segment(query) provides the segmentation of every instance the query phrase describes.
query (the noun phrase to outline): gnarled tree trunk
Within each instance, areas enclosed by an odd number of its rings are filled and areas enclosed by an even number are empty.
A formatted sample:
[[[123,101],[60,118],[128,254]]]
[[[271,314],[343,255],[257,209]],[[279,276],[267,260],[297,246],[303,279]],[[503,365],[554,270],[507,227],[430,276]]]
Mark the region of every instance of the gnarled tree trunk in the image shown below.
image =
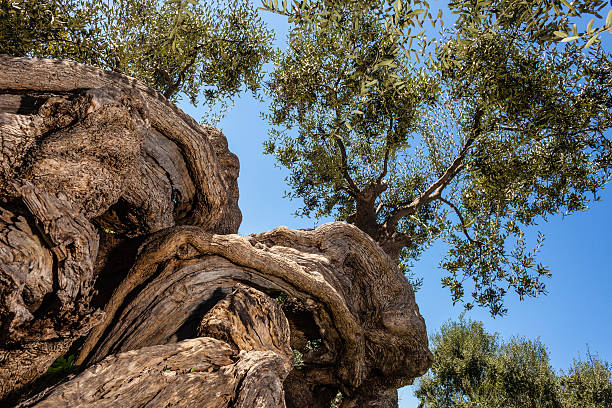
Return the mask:
[[[411,286],[393,262],[371,238],[354,226],[337,222],[312,230],[292,230],[283,227],[246,237],[235,235],[242,217],[237,204],[238,159],[228,150],[226,138],[216,129],[201,126],[155,92],[133,79],[71,62],[0,57],[0,325],[0,399],[7,405],[50,407],[80,406],[327,407],[339,390],[344,396],[342,407],[397,407],[397,389],[423,374],[431,364],[424,322],[418,311]],[[35,387],[54,360],[67,352],[77,355],[78,370],[61,383],[43,391]]]

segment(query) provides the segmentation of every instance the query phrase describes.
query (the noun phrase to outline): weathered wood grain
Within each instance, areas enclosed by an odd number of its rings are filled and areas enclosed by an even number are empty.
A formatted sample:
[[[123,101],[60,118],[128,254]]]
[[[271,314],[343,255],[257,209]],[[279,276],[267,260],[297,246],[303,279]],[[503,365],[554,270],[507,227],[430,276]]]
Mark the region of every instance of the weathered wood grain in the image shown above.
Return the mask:
[[[134,79],[71,62],[0,56],[0,329],[0,404],[15,404],[57,357],[72,349],[81,370],[62,383],[39,393],[19,406],[28,407],[158,407],[181,406],[226,407],[326,407],[339,390],[344,394],[343,407],[397,407],[397,387],[410,383],[428,369],[433,359],[427,347],[427,333],[410,285],[391,258],[369,236],[354,226],[335,221],[313,230],[294,230],[284,227],[246,237],[235,235],[242,220],[238,202],[239,159],[229,151],[226,137],[215,128],[201,126],[154,91]]]
[[[91,67],[69,61],[61,61],[42,59],[17,58],[0,55],[0,89],[9,94],[54,93],[61,95],[77,94],[84,90],[108,87],[118,90],[123,95],[137,95],[137,99],[145,110],[151,127],[178,146],[189,171],[193,184],[198,186],[195,192],[191,210],[181,223],[202,226],[206,229],[213,229],[222,217],[222,209],[228,201],[225,184],[213,145],[208,135],[211,130],[201,126],[161,95],[135,79],[120,74]]]
[[[153,346],[111,356],[86,370],[75,378],[57,387],[50,392],[19,405],[19,407],[57,408],[64,407],[170,407],[193,406],[208,408],[240,407],[244,408],[285,407],[282,380],[288,371],[286,358],[270,351],[254,351],[237,354],[227,343],[212,338],[202,337],[165,345]]]
[[[407,384],[425,372],[431,363],[424,322],[418,311],[410,285],[390,259],[371,238],[357,228],[344,223],[337,222],[324,225],[313,231],[296,231],[283,227],[270,232],[246,237],[210,234],[197,227],[182,226],[162,231],[154,235],[141,248],[137,262],[106,305],[104,322],[93,329],[82,349],[79,361],[95,363],[112,354],[173,341],[183,336],[200,335],[188,323],[212,308],[214,304],[223,305],[229,299],[221,300],[230,288],[243,285],[259,288],[271,296],[282,293],[287,299],[283,308],[291,326],[291,347],[304,355],[304,375],[289,377],[300,383],[288,387],[297,393],[315,398],[316,385],[323,383],[356,398],[368,384],[375,383],[392,389]],[[233,327],[246,335],[250,329],[237,321],[217,319],[214,327]],[[317,350],[308,350],[307,341],[320,343]]]
[[[283,380],[292,368],[292,354],[289,345],[289,325],[280,307],[276,302],[257,290],[237,285],[233,291],[204,316],[198,330],[200,337],[167,344],[147,347],[110,356],[50,392],[20,406],[25,407],[113,407],[150,407],[194,406],[215,408],[232,407],[285,407],[283,385]]]
[[[90,305],[99,273],[104,276],[98,287],[111,292],[122,271],[129,269],[135,257],[109,259],[109,254],[124,253],[147,234],[182,223],[199,225],[208,230],[225,233],[237,231],[241,218],[237,203],[238,160],[228,149],[224,135],[216,130],[202,127],[155,92],[133,79],[74,63],[0,56],[0,206],[2,217],[0,226],[0,351],[11,357],[0,360],[0,399],[40,374],[100,317]],[[110,294],[96,294],[96,303],[104,302]],[[17,368],[35,366],[37,351],[41,362],[36,370]],[[45,341],[54,341],[52,351],[46,354]]]

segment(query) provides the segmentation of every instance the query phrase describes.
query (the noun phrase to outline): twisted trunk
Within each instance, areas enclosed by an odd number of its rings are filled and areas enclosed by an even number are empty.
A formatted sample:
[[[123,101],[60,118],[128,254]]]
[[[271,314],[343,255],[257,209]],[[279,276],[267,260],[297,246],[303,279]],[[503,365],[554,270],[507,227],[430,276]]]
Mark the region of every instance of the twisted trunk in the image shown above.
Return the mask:
[[[344,223],[329,223],[315,230],[291,230],[285,227],[247,237],[235,235],[241,220],[237,190],[238,160],[228,149],[224,135],[212,128],[202,127],[161,96],[130,78],[73,63],[0,57],[0,328],[0,403],[25,407],[110,406],[326,407],[340,389],[344,396],[343,406],[398,406],[396,389],[424,373],[431,364],[424,321],[419,314],[411,286],[378,244],[360,229]],[[78,367],[62,383],[41,391],[47,369],[59,355],[76,354]]]

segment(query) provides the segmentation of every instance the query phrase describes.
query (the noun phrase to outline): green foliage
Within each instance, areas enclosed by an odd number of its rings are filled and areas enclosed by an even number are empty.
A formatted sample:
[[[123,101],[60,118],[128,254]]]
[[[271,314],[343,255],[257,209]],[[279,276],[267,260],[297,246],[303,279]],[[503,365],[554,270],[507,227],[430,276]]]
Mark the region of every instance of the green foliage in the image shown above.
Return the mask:
[[[440,78],[445,82],[451,100],[462,101],[468,112],[482,109],[481,134],[466,157],[463,182],[458,185],[457,211],[465,215],[473,240],[465,230],[449,234],[448,241],[454,246],[443,265],[450,273],[442,283],[450,288],[455,302],[463,296],[463,288],[460,276],[470,276],[474,282],[476,304],[488,306],[493,314],[503,313],[502,297],[510,288],[520,296],[535,296],[545,291],[541,278],[549,275],[548,270],[536,262],[535,256],[544,238],[539,236],[534,250],[528,251],[523,230],[552,214],[587,210],[589,198],[596,198],[596,192],[608,182],[611,162],[610,138],[605,133],[612,124],[612,67],[609,57],[600,47],[586,54],[575,43],[554,47],[535,38],[541,32],[525,29],[525,20],[506,20],[499,29],[486,20],[479,24],[458,22],[454,36],[438,46],[436,53],[440,62],[451,56],[454,64],[439,64]]]
[[[266,152],[275,154],[281,164],[293,171],[289,181],[295,196],[304,197],[303,215],[325,216],[333,213],[345,220],[354,210],[354,202],[346,191],[351,188],[343,175],[344,169],[348,170],[357,185],[364,186],[381,171],[386,146],[395,150],[408,147],[409,129],[417,122],[419,110],[435,99],[438,89],[432,78],[418,72],[411,72],[403,61],[407,58],[399,46],[394,32],[382,30],[376,22],[376,9],[356,20],[357,27],[329,26],[322,35],[312,26],[299,27],[289,40],[289,50],[278,60],[268,88],[274,102],[271,113],[266,116],[274,127],[296,128],[297,135],[275,129],[266,145]],[[343,148],[348,156],[346,164],[342,159]]]
[[[332,401],[330,405],[330,408],[340,408],[342,405],[343,395],[339,390],[338,392]]]
[[[275,299],[279,305],[282,305],[287,301],[288,297],[284,292],[281,292]]]
[[[105,233],[115,235],[117,234],[117,232],[108,228],[104,227],[101,228]]]
[[[420,401],[419,407],[427,408],[458,407],[500,408],[521,407],[600,407],[609,406],[612,388],[612,378],[609,364],[592,358],[587,362],[575,363],[569,374],[557,376],[550,365],[546,347],[538,341],[516,338],[504,343],[496,334],[490,334],[484,330],[481,322],[461,321],[447,323],[432,337],[432,349],[434,353],[434,363],[430,372],[418,380],[415,394]]]
[[[45,374],[36,380],[36,386],[42,389],[52,386],[64,380],[69,376],[77,372],[79,367],[74,364],[75,360],[74,354],[69,356],[60,356],[54,361]]]
[[[534,35],[534,40],[567,42],[582,39],[584,49],[599,42],[599,35],[612,27],[612,10],[605,14],[607,4],[606,0],[558,1],[503,1],[478,1],[475,14],[473,5],[466,1],[451,1],[456,13],[460,14],[459,20],[462,24],[465,20],[480,22],[486,19],[500,27],[506,27],[514,23],[518,20],[524,22],[526,26]],[[591,18],[582,32],[578,31],[577,21],[582,18],[585,22],[587,18]],[[596,19],[602,20],[602,26],[594,25]]]
[[[289,196],[305,202],[298,214],[319,217],[330,216],[353,223],[374,238],[407,274],[413,261],[433,241],[444,238],[452,248],[441,264],[448,273],[441,283],[449,289],[454,302],[464,301],[466,289],[473,300],[464,303],[469,310],[474,304],[488,308],[493,315],[505,314],[504,297],[511,290],[521,298],[543,294],[549,270],[535,258],[544,239],[541,234],[533,243],[528,242],[524,232],[551,215],[585,210],[611,176],[612,144],[606,131],[612,126],[612,66],[609,55],[596,42],[587,53],[574,42],[553,43],[554,32],[570,17],[546,2],[477,1],[451,2],[450,9],[458,14],[457,24],[441,33],[433,50],[422,33],[414,35],[412,29],[434,21],[425,1],[421,10],[402,1],[341,0],[325,2],[296,1],[290,6],[264,2],[264,7],[287,15],[294,24],[286,51],[277,57],[276,68],[266,86],[273,103],[265,116],[272,128],[263,148],[289,170]],[[596,12],[598,1],[574,6],[585,12]],[[417,58],[430,55],[427,65]]]
[[[294,368],[298,370],[301,370],[304,366],[303,354],[298,350],[297,349],[293,349],[294,363]]]
[[[587,361],[575,361],[567,374],[560,377],[561,391],[561,396],[564,406],[580,408],[589,408],[608,407],[612,406],[612,368],[609,363],[592,356],[589,353]]]
[[[316,338],[318,339],[308,340],[306,344],[306,349],[309,351],[316,351],[321,347],[322,341],[320,338]]]
[[[92,53],[95,47],[93,30],[86,23],[94,18],[95,12],[94,7],[79,7],[79,3],[75,0],[43,0],[39,1],[29,0],[18,1],[0,0],[0,53],[16,56],[24,56],[79,55],[79,60],[83,62],[89,62],[96,58]]]
[[[459,24],[472,26],[480,24],[485,21],[497,28],[504,28],[517,22],[523,23],[525,28],[533,33],[533,39],[540,41],[557,41],[566,42],[584,40],[584,49],[600,41],[598,37],[607,30],[612,34],[612,9],[606,12],[607,0],[578,0],[570,2],[565,0],[525,0],[521,1],[509,0],[453,0],[448,2],[448,7],[452,14],[457,14],[456,19]],[[290,22],[300,24],[316,22],[322,28],[335,24],[344,17],[344,10],[347,6],[356,10],[374,7],[387,15],[385,25],[401,31],[407,28],[422,28],[427,21],[435,28],[437,23],[444,27],[443,10],[432,8],[427,1],[417,0],[412,1],[398,0],[391,0],[375,2],[367,0],[337,0],[321,2],[314,0],[298,0],[288,1],[262,0],[263,9],[287,16]],[[585,20],[591,18],[584,28],[579,31],[577,23],[583,25],[580,19]],[[408,36],[413,39],[422,38],[423,31],[416,35],[408,32]],[[418,60],[419,51],[408,46]],[[408,8],[408,13],[401,12]]]
[[[75,355],[71,355],[66,358],[65,356],[61,356],[56,359],[46,373],[53,374],[60,373],[70,371],[74,369]]]
[[[0,0],[0,53],[17,56],[66,58],[112,70],[139,78],[171,99],[176,101],[179,95],[186,96],[195,104],[201,94],[207,103],[217,102],[219,98],[230,98],[243,89],[257,91],[262,80],[261,67],[272,55],[271,45],[272,36],[247,0],[237,2],[215,1],[201,3],[195,0],[17,0]]]

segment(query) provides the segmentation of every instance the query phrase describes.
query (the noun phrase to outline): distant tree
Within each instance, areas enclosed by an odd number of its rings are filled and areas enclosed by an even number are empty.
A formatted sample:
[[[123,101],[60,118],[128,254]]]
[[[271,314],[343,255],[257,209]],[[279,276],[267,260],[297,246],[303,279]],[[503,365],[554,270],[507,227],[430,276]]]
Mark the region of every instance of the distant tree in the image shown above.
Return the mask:
[[[559,380],[561,389],[561,397],[564,407],[589,408],[600,408],[612,406],[612,368],[608,362],[599,359],[589,354],[587,361],[575,361],[567,374],[562,375]]]
[[[432,242],[441,238],[450,244],[450,253],[441,263],[447,274],[441,283],[449,288],[454,302],[463,300],[466,289],[473,299],[464,304],[469,309],[475,304],[488,308],[493,315],[506,313],[503,301],[506,292],[515,291],[520,298],[545,293],[544,279],[551,273],[536,261],[536,254],[544,236],[528,246],[524,231],[551,215],[585,210],[608,180],[612,159],[612,144],[607,130],[612,126],[612,63],[593,34],[587,50],[577,41],[560,42],[554,31],[566,30],[576,12],[597,14],[602,2],[581,2],[564,11],[555,2],[477,1],[450,2],[449,7],[460,15],[451,29],[444,30],[434,45],[427,39],[425,30],[416,33],[429,19],[434,25],[441,20],[432,17],[427,2],[370,0],[296,1],[290,6],[275,6],[268,0],[263,7],[288,15],[293,25],[287,50],[280,56],[267,87],[273,102],[266,116],[272,128],[264,149],[289,170],[290,197],[303,200],[302,215],[329,216],[352,223],[367,233],[407,271],[415,258]]]
[[[450,322],[443,325],[439,332],[432,336],[432,350],[434,354],[434,363],[429,373],[418,380],[415,394],[420,401],[421,408],[463,407],[494,408],[501,407],[518,407],[604,408],[612,406],[612,370],[609,363],[589,354],[586,361],[575,361],[567,374],[563,372],[556,376],[551,366],[545,346],[539,341],[517,338],[505,342],[496,334],[489,333],[484,330],[482,322],[466,321],[462,319],[457,322]]]
[[[221,98],[228,100],[245,88],[253,92],[259,89],[262,79],[261,66],[271,58],[272,33],[266,29],[256,10],[248,0],[234,2],[219,0],[201,2],[190,0],[0,0],[0,53],[18,56],[70,59],[137,77],[175,102],[180,95],[188,97],[194,104],[200,96],[208,103],[218,102]]]
[[[432,350],[434,354],[434,362],[430,372],[418,380],[415,394],[420,401],[419,407],[425,408],[466,407],[482,408],[523,407],[562,407],[558,393],[556,376],[549,363],[549,359],[545,346],[538,341],[515,338],[506,343],[495,334],[486,333],[481,322],[476,322],[460,320],[459,322],[447,323],[432,338]]]

